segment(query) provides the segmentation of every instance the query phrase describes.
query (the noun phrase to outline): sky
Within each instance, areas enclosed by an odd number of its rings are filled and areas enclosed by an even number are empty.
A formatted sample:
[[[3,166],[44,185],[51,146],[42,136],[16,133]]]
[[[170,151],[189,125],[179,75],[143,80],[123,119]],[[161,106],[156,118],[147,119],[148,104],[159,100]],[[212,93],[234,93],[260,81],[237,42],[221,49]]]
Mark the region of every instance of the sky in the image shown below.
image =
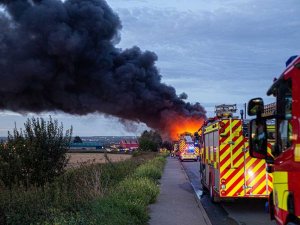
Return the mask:
[[[124,49],[138,46],[143,50],[149,50],[154,52],[159,56],[156,64],[162,76],[162,82],[175,87],[178,94],[185,92],[188,96],[187,102],[200,102],[205,108],[208,116],[213,116],[214,106],[218,104],[237,104],[239,109],[243,109],[243,104],[253,97],[263,97],[267,102],[271,102],[272,98],[266,98],[266,92],[274,78],[279,76],[284,69],[286,60],[291,56],[299,54],[300,27],[299,0],[267,0],[263,1],[257,0],[162,0],[108,0],[107,2],[119,16],[122,22],[121,39],[117,47]],[[12,130],[14,126],[22,127],[26,118],[34,116],[41,116],[46,118],[50,115],[54,118],[63,123],[65,128],[73,127],[73,135],[85,136],[120,135],[139,135],[146,127],[145,125],[125,126],[116,118],[97,114],[92,114],[85,116],[74,116],[66,114],[51,112],[38,115],[32,114],[23,115],[3,110],[0,114],[0,136],[6,136],[8,130]]]

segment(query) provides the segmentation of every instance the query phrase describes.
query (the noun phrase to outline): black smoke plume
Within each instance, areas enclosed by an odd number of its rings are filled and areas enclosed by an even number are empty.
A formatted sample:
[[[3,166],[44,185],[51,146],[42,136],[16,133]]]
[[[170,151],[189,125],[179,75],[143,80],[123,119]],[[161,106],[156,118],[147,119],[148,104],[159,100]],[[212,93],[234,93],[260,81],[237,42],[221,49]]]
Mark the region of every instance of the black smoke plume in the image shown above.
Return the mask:
[[[115,47],[120,39],[121,21],[104,0],[68,0],[63,2],[59,0],[0,0],[0,3],[4,9],[0,14],[0,109],[10,110],[23,113],[30,112],[60,111],[77,115],[83,115],[96,112],[116,116],[123,119],[142,122],[155,129],[164,130],[165,120],[170,119],[170,115],[192,116],[201,118],[205,118],[205,111],[199,103],[192,104],[182,101],[187,97],[185,93],[178,97],[175,89],[161,82],[161,76],[154,64],[157,59],[155,53],[148,51],[142,52],[137,46],[123,51]]]

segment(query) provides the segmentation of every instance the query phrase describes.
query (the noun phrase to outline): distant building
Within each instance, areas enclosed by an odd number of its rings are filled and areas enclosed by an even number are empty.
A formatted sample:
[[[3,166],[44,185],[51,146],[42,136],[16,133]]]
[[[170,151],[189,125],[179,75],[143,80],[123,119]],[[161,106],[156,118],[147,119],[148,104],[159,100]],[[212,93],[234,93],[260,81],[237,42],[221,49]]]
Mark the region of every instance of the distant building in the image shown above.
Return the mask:
[[[103,145],[101,143],[97,142],[88,142],[76,143],[72,142],[74,143],[70,143],[70,150],[99,150],[103,149]]]
[[[124,139],[120,141],[120,149],[125,150],[135,150],[139,148],[139,144],[137,140],[136,139],[132,139],[128,140],[126,139]]]

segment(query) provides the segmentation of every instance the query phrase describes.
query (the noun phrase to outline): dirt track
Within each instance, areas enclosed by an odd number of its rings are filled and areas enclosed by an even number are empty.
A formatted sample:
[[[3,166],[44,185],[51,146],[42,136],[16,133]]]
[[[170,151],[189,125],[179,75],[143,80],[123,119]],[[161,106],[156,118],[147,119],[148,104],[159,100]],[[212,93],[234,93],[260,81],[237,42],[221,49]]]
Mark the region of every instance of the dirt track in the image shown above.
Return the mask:
[[[82,164],[103,163],[107,163],[108,162],[104,155],[104,153],[67,153],[68,156],[70,156],[70,159],[67,167],[77,167],[81,165]],[[128,159],[132,157],[131,155],[123,154],[107,154],[108,159],[112,162],[116,162],[121,161]]]

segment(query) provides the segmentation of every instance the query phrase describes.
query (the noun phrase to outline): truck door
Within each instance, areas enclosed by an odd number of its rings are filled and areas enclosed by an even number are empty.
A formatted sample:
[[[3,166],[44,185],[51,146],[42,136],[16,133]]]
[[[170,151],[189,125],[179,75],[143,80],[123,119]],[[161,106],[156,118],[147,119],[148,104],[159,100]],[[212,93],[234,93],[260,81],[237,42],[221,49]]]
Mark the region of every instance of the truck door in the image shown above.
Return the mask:
[[[264,196],[267,197],[272,189],[272,177],[271,175],[267,173],[266,169],[267,165],[264,159],[260,159],[252,158],[248,150],[248,138],[245,139],[244,150],[244,159],[245,169],[245,186],[244,184],[245,195],[250,196],[255,196],[260,197]],[[268,152],[271,152],[272,145],[268,138]]]

